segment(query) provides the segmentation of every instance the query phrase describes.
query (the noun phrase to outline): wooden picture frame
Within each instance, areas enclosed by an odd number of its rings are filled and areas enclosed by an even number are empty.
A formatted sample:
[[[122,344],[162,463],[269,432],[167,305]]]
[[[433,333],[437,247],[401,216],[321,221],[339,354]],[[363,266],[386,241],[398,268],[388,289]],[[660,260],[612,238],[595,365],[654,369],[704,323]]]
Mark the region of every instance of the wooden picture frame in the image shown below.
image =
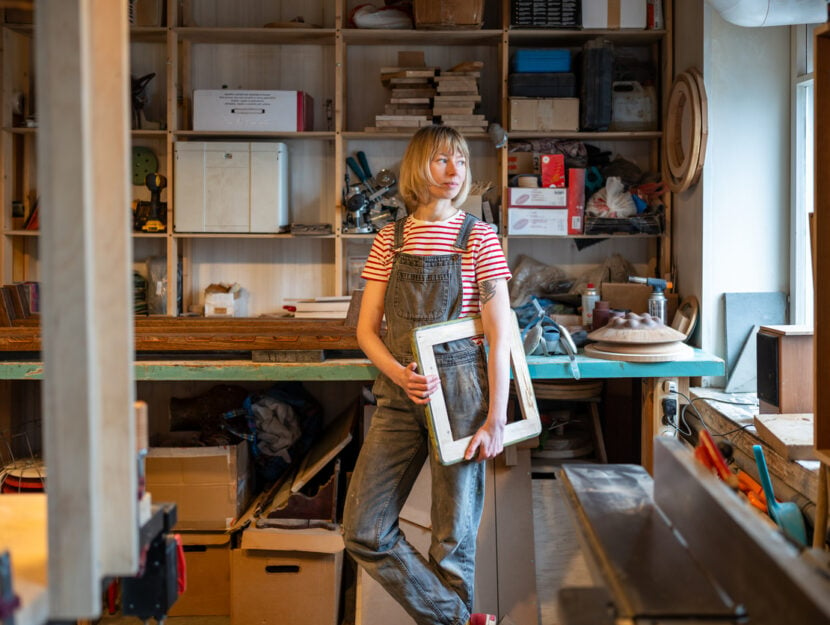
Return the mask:
[[[504,433],[504,447],[538,436],[541,432],[541,422],[516,318],[514,314],[510,335],[510,356],[511,376],[520,408],[521,419],[507,424]],[[413,350],[420,372],[424,375],[439,374],[433,347],[436,345],[450,341],[483,335],[483,323],[478,315],[425,326],[415,329],[412,336]],[[462,461],[472,436],[454,439],[444,396],[440,389],[431,396],[426,407],[431,436],[441,463],[447,465]]]

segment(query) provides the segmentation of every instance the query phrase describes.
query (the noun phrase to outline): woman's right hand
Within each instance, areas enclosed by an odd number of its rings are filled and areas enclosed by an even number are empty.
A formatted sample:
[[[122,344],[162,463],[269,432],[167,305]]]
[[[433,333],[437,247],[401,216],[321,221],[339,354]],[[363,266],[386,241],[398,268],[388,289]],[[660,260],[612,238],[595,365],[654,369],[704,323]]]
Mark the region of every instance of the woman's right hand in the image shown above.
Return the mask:
[[[401,374],[397,383],[406,393],[409,398],[416,404],[424,405],[428,403],[430,395],[440,387],[440,380],[439,376],[435,375],[424,376],[416,372],[418,366],[416,362],[412,362],[401,370]]]

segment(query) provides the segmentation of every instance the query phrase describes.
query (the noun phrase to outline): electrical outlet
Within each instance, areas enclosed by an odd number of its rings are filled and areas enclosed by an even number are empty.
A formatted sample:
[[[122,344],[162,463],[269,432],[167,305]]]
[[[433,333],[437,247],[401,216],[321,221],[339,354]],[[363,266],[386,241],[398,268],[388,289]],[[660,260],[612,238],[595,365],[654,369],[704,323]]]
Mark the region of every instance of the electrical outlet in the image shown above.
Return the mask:
[[[662,385],[664,393],[668,394],[673,393],[677,393],[678,389],[676,380],[664,380]]]

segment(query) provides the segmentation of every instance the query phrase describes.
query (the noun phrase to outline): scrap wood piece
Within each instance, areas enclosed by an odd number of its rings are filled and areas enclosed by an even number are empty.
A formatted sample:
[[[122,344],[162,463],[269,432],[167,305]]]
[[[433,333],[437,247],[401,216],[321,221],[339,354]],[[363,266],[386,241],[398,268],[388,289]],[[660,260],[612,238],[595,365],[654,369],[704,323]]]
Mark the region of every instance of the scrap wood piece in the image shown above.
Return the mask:
[[[790,460],[816,460],[814,445],[814,419],[813,414],[804,413],[800,414],[754,414],[754,422],[758,436],[781,456]]]

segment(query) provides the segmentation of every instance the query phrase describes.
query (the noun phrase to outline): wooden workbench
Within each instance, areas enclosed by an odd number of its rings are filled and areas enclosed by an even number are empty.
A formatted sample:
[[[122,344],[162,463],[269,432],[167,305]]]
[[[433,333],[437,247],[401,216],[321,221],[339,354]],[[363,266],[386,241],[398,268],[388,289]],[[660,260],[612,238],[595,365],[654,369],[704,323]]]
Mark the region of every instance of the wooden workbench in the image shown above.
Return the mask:
[[[499,503],[495,511],[497,526],[514,529],[497,534],[495,538],[499,546],[499,577],[497,585],[499,610],[510,616],[517,625],[532,625],[537,623],[537,609],[534,578],[526,563],[533,561],[533,536],[527,534],[527,528],[532,526],[532,499],[530,473],[530,453],[527,448],[501,458],[495,469],[495,480]],[[311,363],[282,363],[235,360],[139,360],[134,363],[135,381],[148,382],[204,381],[221,382],[255,382],[300,381],[309,382],[372,381],[379,372],[366,358],[334,359]],[[640,379],[642,383],[642,465],[650,470],[653,438],[662,416],[655,394],[665,379],[676,380],[681,389],[688,388],[688,378],[723,375],[723,360],[695,349],[689,357],[671,362],[653,363],[636,363],[599,359],[578,355],[577,360],[582,379]],[[568,356],[532,356],[527,358],[531,377],[535,379],[572,379]],[[18,360],[0,362],[0,380],[40,380],[43,376],[42,362]]]
[[[139,360],[134,363],[135,381],[197,381],[234,382],[257,381],[372,381],[379,373],[367,358],[331,359],[313,363],[257,362],[245,359],[207,360],[181,359]],[[688,389],[688,378],[724,375],[724,360],[694,348],[690,356],[668,362],[635,363],[623,361],[592,358],[580,353],[577,360],[582,379],[642,379],[641,413],[642,425],[641,463],[650,471],[652,464],[652,439],[659,431],[663,409],[655,399],[664,379],[678,379],[680,390]],[[568,356],[529,356],[527,360],[532,379],[572,379]],[[0,361],[0,380],[42,380],[43,370],[42,363],[36,360]]]

